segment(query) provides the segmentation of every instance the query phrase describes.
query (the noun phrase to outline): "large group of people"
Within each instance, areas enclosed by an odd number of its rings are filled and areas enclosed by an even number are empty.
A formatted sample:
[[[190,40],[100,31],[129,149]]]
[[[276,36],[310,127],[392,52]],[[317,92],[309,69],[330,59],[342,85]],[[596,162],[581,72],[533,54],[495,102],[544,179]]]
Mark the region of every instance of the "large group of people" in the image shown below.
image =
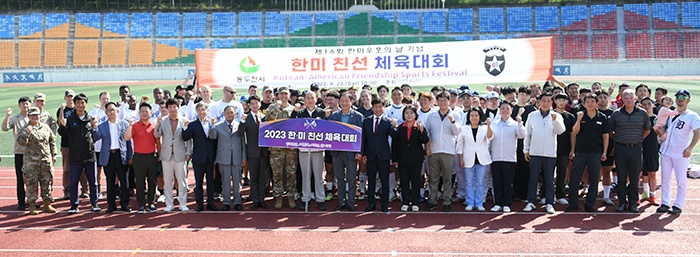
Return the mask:
[[[374,90],[370,85],[340,89],[322,88],[313,83],[309,89],[264,86],[260,97],[256,85],[249,86],[246,94],[238,98],[236,88],[221,86],[223,98],[215,102],[212,87],[177,85],[174,97],[169,90],[154,88],[152,97],[135,97],[127,85],[119,87],[120,101],[113,101],[109,92],[101,92],[93,110],[88,110],[89,97],[67,89],[55,117],[45,110],[46,95],[37,92],[33,99],[23,96],[18,99],[19,114],[7,108],[2,130],[14,132],[18,209],[39,214],[38,191],[40,187],[44,213],[56,212],[51,202],[70,200],[69,214],[78,212],[80,198],[89,198],[92,212],[100,212],[102,173],[106,176],[106,212],[132,212],[130,198],[135,196],[139,213],[156,212],[162,202],[162,212],[173,212],[176,201],[181,212],[189,211],[187,204],[189,165],[193,167],[196,211],[242,211],[244,201],[251,201],[250,209],[269,208],[264,197],[271,192],[274,209],[282,209],[285,201],[290,209],[309,208],[308,202],[314,201],[318,210],[329,210],[325,203],[337,196],[338,204],[333,210],[357,211],[356,200],[368,200],[366,211],[389,212],[389,203],[398,199],[401,203],[400,211],[441,210],[449,213],[454,205],[461,203],[466,211],[511,212],[513,200],[525,202],[524,212],[537,211],[539,203],[548,214],[555,213],[554,204],[566,205],[565,211],[579,211],[579,198],[585,195],[583,210],[596,213],[599,185],[602,181],[602,205],[617,205],[616,212],[638,212],[641,200],[657,206],[656,212],[680,214],[684,206],[686,190],[686,172],[692,150],[700,138],[700,116],[689,108],[691,93],[683,88],[670,97],[666,88],[658,86],[653,97],[648,86],[611,85],[606,91],[598,82],[589,87],[555,80],[544,83],[515,87],[488,86],[481,94],[467,86],[450,89],[435,85],[429,92],[415,92],[408,83],[391,89],[383,84]],[[361,127],[362,146],[359,152],[313,149],[297,149],[259,146],[258,136],[261,122],[296,118],[303,119],[325,119]],[[57,143],[63,160],[63,197],[55,198],[52,191],[54,163],[58,154]],[[661,202],[656,199],[656,172],[661,168]],[[677,189],[672,203],[671,181],[674,177]],[[241,195],[242,187],[249,187],[248,196]]]

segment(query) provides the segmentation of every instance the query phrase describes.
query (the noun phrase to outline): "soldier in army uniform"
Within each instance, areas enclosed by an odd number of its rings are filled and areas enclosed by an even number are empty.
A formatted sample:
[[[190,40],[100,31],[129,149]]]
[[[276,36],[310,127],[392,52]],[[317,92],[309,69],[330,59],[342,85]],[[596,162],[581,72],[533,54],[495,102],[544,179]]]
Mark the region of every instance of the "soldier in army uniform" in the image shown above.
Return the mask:
[[[293,209],[297,207],[294,197],[297,192],[296,185],[296,166],[297,154],[296,149],[282,148],[278,148],[270,147],[270,164],[273,176],[273,194],[276,201],[274,206],[277,210],[282,208],[282,195],[286,188],[288,198],[289,207]],[[268,107],[266,117],[267,121],[271,121],[281,119],[290,118],[292,113],[296,108],[288,103],[290,91],[287,87],[280,87],[278,90],[278,100],[273,104]]]
[[[50,130],[55,134],[57,130],[58,126],[57,125],[57,120],[48,112],[44,109],[46,99],[46,95],[42,93],[36,93],[34,96],[34,100],[35,108],[36,106],[39,110],[39,122],[43,123],[49,126]]]
[[[18,144],[26,147],[24,159],[23,171],[29,209],[29,214],[34,215],[38,214],[36,203],[38,192],[37,184],[41,185],[41,189],[43,204],[43,211],[47,213],[55,213],[56,211],[51,205],[51,196],[53,176],[53,169],[52,165],[56,160],[56,154],[55,135],[51,129],[47,124],[40,122],[40,111],[38,107],[33,107],[28,110],[29,123],[22,127],[17,138]]]

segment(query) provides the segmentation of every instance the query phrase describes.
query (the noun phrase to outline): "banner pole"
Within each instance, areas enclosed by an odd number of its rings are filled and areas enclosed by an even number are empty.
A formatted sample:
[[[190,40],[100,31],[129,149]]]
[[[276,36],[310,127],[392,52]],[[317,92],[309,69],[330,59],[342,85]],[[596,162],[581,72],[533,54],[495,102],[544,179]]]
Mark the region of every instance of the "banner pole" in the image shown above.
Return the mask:
[[[312,169],[313,165],[311,165],[311,158],[310,154],[311,154],[310,148],[308,148],[307,151],[307,162],[308,168],[310,172],[309,173],[310,176],[313,176],[313,171]],[[308,207],[310,199],[309,200],[305,202],[305,212],[308,212]],[[303,189],[302,191],[302,197],[303,195]],[[317,179],[319,178],[314,178]],[[313,185],[308,185],[311,186]]]

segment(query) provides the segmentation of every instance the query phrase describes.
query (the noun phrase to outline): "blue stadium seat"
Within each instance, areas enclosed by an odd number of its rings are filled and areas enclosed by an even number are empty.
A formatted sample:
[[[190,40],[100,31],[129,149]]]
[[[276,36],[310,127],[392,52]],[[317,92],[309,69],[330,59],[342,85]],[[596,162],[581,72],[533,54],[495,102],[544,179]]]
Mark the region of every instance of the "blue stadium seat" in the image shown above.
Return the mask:
[[[394,12],[373,12],[370,17],[372,20],[371,30],[373,35],[394,35],[395,21],[396,21]],[[371,44],[376,44],[373,40]],[[383,40],[385,39],[380,39]],[[393,43],[393,38],[392,41]]]
[[[217,49],[234,48],[235,44],[235,39],[231,39],[212,39],[211,49]]]
[[[289,33],[292,34],[300,30],[309,28],[309,32],[308,35],[310,35],[310,29],[313,25],[313,15],[311,14],[299,13],[294,13],[289,15]]]
[[[473,36],[451,36],[450,38],[449,36],[449,41],[471,41],[473,40]]]
[[[205,49],[206,47],[206,41],[203,39],[186,39],[182,41],[182,48],[186,50],[194,52],[197,49]]]
[[[503,8],[479,8],[479,24],[480,32],[504,32],[505,30]]]
[[[479,36],[479,40],[490,40],[501,39],[505,39],[505,36],[501,34],[482,34]]]
[[[473,32],[473,10],[470,8],[466,9],[452,9],[448,10],[449,25],[448,29],[450,33],[468,33]]]
[[[262,35],[262,12],[243,12],[239,14],[239,26],[238,36],[258,36]]]
[[[28,36],[42,31],[42,20],[43,18],[41,13],[35,13],[28,15],[19,15],[19,37]]]
[[[679,24],[678,13],[679,11],[679,7],[678,3],[653,3],[652,6],[653,28],[678,28]]]
[[[683,2],[681,10],[682,10],[682,22],[684,27],[700,28],[700,2]]]
[[[207,16],[206,13],[200,12],[194,13],[183,13],[183,26],[182,35],[186,37],[201,37],[206,35],[206,20]]]
[[[0,38],[7,39],[13,39],[15,36],[15,27],[14,16],[10,15],[0,15]]]
[[[81,24],[84,25],[99,29],[101,28],[100,24],[101,22],[101,14],[99,13],[76,13],[75,18],[76,22]]]
[[[281,36],[286,34],[286,20],[287,18],[285,14],[281,14],[277,12],[266,12],[265,17],[265,35],[272,36]]]
[[[527,32],[532,31],[532,7],[511,7],[506,9],[507,15],[507,22],[508,28],[507,26],[509,32]]]
[[[338,12],[325,12],[323,13],[315,13],[315,31],[316,35],[338,35]]]
[[[216,12],[212,14],[212,36],[234,36],[236,32],[236,14],[231,12]]]
[[[445,24],[447,13],[443,11],[428,11],[422,13],[422,31],[428,33],[446,33],[446,28]]]
[[[562,22],[561,26],[563,30],[585,30],[588,28],[587,21],[587,7],[582,5],[576,6],[562,6],[561,8]]]
[[[131,24],[131,29],[130,33],[131,37],[152,37],[153,21],[153,15],[150,13],[132,13]]]
[[[554,6],[539,6],[535,8],[535,31],[555,31],[559,29],[559,12],[558,7]]]
[[[46,27],[46,30],[65,24],[69,22],[69,14],[67,13],[46,13],[46,19],[45,23]]]
[[[419,17],[419,13],[417,12],[398,12],[398,17],[397,21],[399,25],[407,26],[413,29],[418,30],[420,29],[420,25],[418,17]],[[399,34],[404,34],[400,28],[399,30]]]
[[[127,25],[128,17],[128,13],[105,13],[104,15],[103,30],[121,34],[125,36],[128,34]]]
[[[179,36],[180,26],[180,21],[181,17],[179,13],[156,13],[156,37],[175,37]]]
[[[625,29],[649,29],[649,4],[624,4],[624,19]]]
[[[315,24],[318,25],[320,24],[334,22],[338,21],[338,13],[333,12],[331,13],[325,12],[323,13],[316,13],[315,16]]]
[[[608,5],[590,5],[591,19],[591,30],[613,30],[617,29],[617,20],[616,5],[612,4]]]

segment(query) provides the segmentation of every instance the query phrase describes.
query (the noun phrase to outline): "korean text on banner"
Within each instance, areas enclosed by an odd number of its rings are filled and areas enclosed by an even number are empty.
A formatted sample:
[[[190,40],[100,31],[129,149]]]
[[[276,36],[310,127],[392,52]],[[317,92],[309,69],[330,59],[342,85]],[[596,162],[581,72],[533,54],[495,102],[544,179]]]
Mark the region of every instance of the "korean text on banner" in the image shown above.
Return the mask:
[[[313,119],[300,118],[296,119],[282,119],[260,123],[259,146],[264,147],[301,148],[359,152],[361,147],[361,128],[349,124],[319,119]]]
[[[204,49],[195,51],[197,80],[202,85],[208,85],[216,87],[227,85],[246,87],[251,84],[280,85],[306,85],[317,82],[320,86],[337,86],[393,84],[434,85],[543,81],[551,78],[553,63],[553,41],[551,37],[538,38],[449,42],[383,45],[288,48],[230,49]]]

